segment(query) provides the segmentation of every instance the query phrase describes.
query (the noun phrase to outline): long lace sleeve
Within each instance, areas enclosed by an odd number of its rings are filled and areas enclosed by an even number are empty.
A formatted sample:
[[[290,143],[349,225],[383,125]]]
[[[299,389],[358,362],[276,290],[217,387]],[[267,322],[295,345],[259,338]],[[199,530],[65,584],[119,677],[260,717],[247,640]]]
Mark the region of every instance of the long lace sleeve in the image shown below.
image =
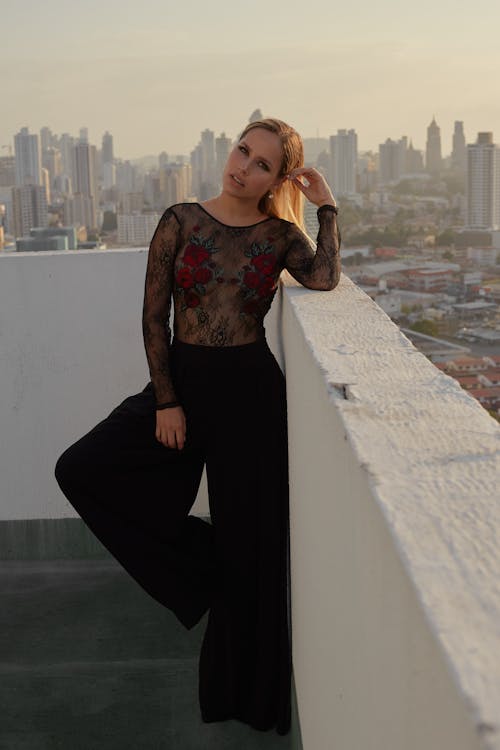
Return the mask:
[[[295,279],[308,288],[319,290],[332,290],[338,283],[340,276],[341,269],[340,250],[341,238],[336,219],[336,214],[331,206],[325,205],[319,208],[317,212],[319,227],[316,243],[316,253],[307,237],[298,227],[293,226],[285,260],[285,267]]]
[[[172,380],[169,364],[169,350],[171,334],[169,323],[173,282],[173,271],[179,236],[180,224],[172,209],[167,209],[161,217],[151,241],[148,256],[145,284],[142,323],[145,349],[152,383],[158,408],[164,408],[177,405],[177,399]]]

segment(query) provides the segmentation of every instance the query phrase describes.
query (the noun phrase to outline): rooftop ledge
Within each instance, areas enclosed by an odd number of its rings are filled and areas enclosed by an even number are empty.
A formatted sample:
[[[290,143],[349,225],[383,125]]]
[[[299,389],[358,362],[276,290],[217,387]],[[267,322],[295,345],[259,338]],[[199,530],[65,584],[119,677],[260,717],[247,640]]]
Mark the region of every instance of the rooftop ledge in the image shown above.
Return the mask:
[[[266,321],[268,339],[286,373],[289,414],[294,671],[304,749],[323,750],[332,743],[340,748],[388,750],[500,749],[500,428],[479,403],[425,358],[366,294],[344,276],[332,292],[307,291],[286,275]],[[61,450],[103,417],[120,399],[142,387],[147,378],[139,323],[146,250],[122,250],[0,255],[1,341],[7,356],[2,358],[2,437],[0,475],[3,519],[56,518],[73,515],[52,478],[52,468]]]

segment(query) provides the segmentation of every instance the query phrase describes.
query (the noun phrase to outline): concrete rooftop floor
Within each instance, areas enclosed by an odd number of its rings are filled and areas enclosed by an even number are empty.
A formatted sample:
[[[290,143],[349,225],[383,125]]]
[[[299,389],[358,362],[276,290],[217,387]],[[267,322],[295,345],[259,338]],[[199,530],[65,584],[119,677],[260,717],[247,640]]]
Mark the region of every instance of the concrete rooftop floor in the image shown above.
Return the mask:
[[[259,732],[238,721],[204,724],[201,719],[198,702],[198,656],[206,623],[207,615],[190,631],[186,630],[172,613],[145,593],[114,559],[2,560],[0,564],[0,750],[254,750],[292,750],[292,735],[281,737],[275,731]]]

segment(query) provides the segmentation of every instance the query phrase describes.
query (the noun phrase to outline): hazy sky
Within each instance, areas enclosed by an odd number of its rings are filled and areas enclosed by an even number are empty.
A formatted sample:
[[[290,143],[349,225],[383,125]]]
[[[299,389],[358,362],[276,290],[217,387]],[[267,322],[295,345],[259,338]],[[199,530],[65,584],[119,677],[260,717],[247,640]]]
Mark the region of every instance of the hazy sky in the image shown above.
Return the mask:
[[[500,4],[492,0],[459,1],[421,0],[413,5],[399,0],[367,0],[287,2],[255,0],[248,4],[225,0],[178,0],[174,3],[169,0],[88,0],[84,3],[67,0],[26,1],[20,5],[6,0],[2,7],[0,145],[13,143],[13,134],[26,124],[33,132],[47,124],[54,132],[78,134],[79,126],[88,125],[91,142],[99,144],[106,128],[114,135],[115,155],[125,158],[160,152],[190,153],[204,127],[235,137],[255,108],[290,122],[305,136],[327,136],[342,128],[356,128],[359,149],[376,148],[383,140],[407,135],[418,149],[425,148],[426,129],[434,113],[440,126],[444,154],[449,153],[454,120],[463,120],[468,143],[474,141],[478,130],[493,130],[496,142],[500,142],[499,50]]]

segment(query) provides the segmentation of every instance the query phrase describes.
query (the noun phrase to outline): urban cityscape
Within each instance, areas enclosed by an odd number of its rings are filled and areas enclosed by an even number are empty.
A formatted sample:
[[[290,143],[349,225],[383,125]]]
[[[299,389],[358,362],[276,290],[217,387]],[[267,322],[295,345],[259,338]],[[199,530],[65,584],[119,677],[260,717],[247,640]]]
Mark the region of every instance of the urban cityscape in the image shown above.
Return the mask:
[[[392,134],[375,150],[359,151],[356,129],[339,129],[328,137],[304,137],[305,163],[320,170],[329,181],[339,205],[343,271],[395,321],[409,338],[438,367],[457,379],[495,418],[500,419],[500,151],[492,132],[466,133],[464,121],[455,121],[451,154],[442,154],[440,126],[433,115],[427,129],[425,151],[417,150],[407,135]],[[78,134],[56,134],[47,126],[33,134],[26,125],[13,135],[12,145],[3,145],[0,157],[0,252],[80,251],[147,246],[164,209],[177,202],[206,200],[219,192],[223,167],[237,136],[205,129],[190,154],[161,153],[133,160],[116,157],[112,133],[105,131],[99,145],[91,144],[87,127],[81,127]],[[308,234],[314,239],[317,229],[315,206],[306,202],[305,219]],[[263,116],[257,109],[249,120]]]

